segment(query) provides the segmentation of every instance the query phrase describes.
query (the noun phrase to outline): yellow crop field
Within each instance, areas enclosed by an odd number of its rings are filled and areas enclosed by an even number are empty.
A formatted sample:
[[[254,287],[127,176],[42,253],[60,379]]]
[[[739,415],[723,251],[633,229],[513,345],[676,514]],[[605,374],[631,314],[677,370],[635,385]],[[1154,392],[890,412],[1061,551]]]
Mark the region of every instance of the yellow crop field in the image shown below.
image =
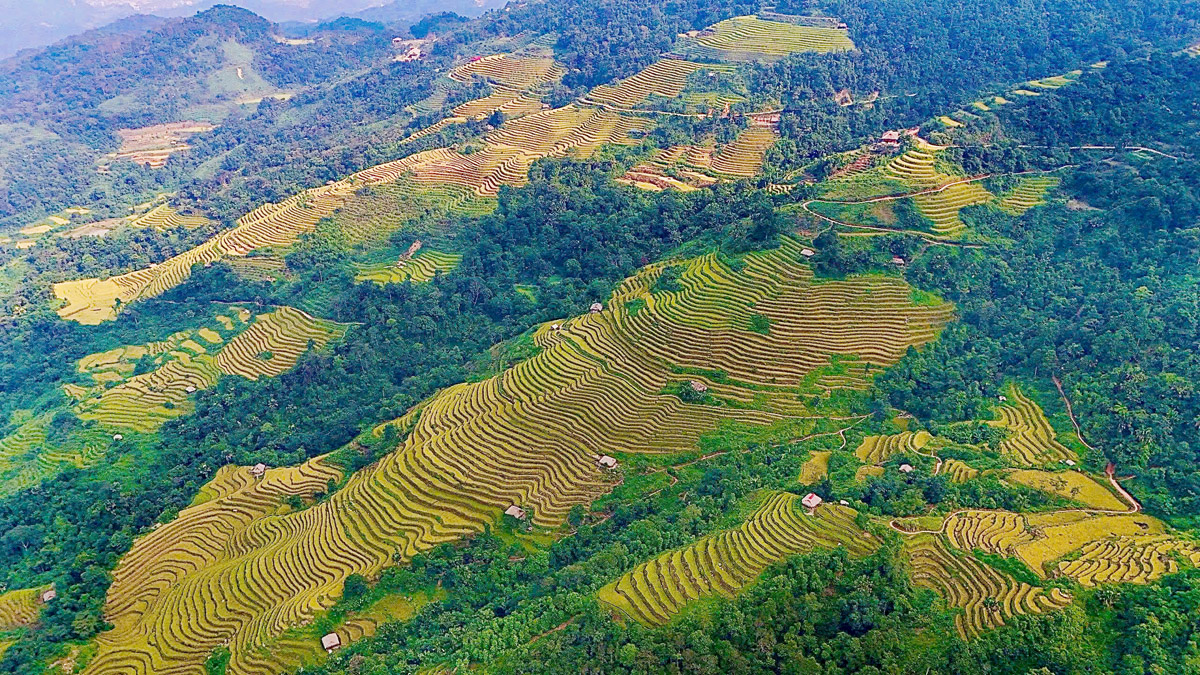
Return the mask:
[[[438,274],[445,274],[455,269],[461,260],[461,255],[445,253],[423,249],[408,261],[381,263],[357,266],[357,271],[355,277],[356,281],[372,281],[380,284],[399,283],[409,280],[416,282],[425,282],[431,280]]]
[[[1035,537],[1027,528],[1025,517],[1017,513],[1002,511],[967,510],[954,513],[945,520],[943,531],[952,545],[961,550],[966,551],[977,549],[994,554],[1014,555],[1015,547],[1034,541]]]
[[[959,460],[955,459],[948,459],[943,462],[940,473],[949,476],[951,481],[957,483],[962,483],[975,477],[979,474],[978,470]]]
[[[666,553],[634,568],[598,592],[601,601],[637,621],[650,625],[664,624],[690,601],[716,594],[730,596],[758,577],[766,567],[791,555],[819,548],[845,547],[854,555],[867,554],[877,546],[877,541],[854,524],[855,510],[836,505],[820,505],[812,516],[801,513],[800,497],[787,493],[773,495],[741,526],[700,540],[684,548]]]
[[[536,526],[558,526],[574,505],[587,503],[611,489],[615,478],[597,465],[599,454],[692,452],[701,436],[729,420],[765,426],[804,412],[796,396],[814,374],[842,354],[884,367],[937,336],[954,311],[948,303],[913,305],[910,288],[896,278],[866,277],[816,282],[794,240],[780,248],[747,255],[739,272],[708,255],[681,262],[680,291],[650,291],[665,265],[651,265],[623,282],[599,311],[540,326],[532,338],[542,351],[492,378],[445,389],[399,420],[412,431],[396,450],[347,478],[345,485],[326,499],[298,512],[279,513],[283,495],[324,490],[330,470],[317,459],[295,468],[271,470],[260,483],[251,480],[246,469],[224,468],[201,502],[183,511],[174,521],[139,539],[117,568],[105,614],[115,627],[98,638],[99,651],[85,673],[195,671],[216,645],[230,645],[230,674],[279,672],[261,658],[261,647],[293,626],[304,624],[335,601],[348,574],[373,576],[396,560],[485,529],[510,505],[521,505]],[[711,395],[754,404],[744,407],[689,404],[664,390],[679,379],[678,369],[728,372],[728,380],[708,380]],[[747,329],[754,312],[771,318],[769,335]],[[637,299],[646,303],[632,315],[625,303]]]
[[[826,451],[822,452],[813,452],[811,457],[802,465],[799,481],[805,485],[811,485],[820,481],[826,477],[828,472],[828,464],[831,452]]]
[[[256,316],[250,326],[236,336],[216,354],[215,364],[222,373],[240,375],[252,380],[265,376],[277,376],[291,369],[305,352],[312,348],[321,349],[330,341],[341,337],[345,330],[343,326],[334,322],[317,319],[300,310],[289,307],[282,307],[272,312]]]
[[[866,437],[861,444],[855,451],[855,455],[863,462],[869,464],[880,464],[895,454],[908,452],[919,453],[933,438],[928,432],[924,431],[916,432],[903,432],[899,434]]]
[[[1026,469],[1009,472],[1004,477],[1005,481],[1030,487],[1077,501],[1091,508],[1112,511],[1127,511],[1133,509],[1104,486],[1086,474],[1076,471],[1052,472]]]
[[[456,67],[449,73],[449,77],[460,82],[469,82],[476,77],[493,84],[500,85],[516,89],[531,89],[560,78],[566,71],[551,58],[535,58],[498,54],[494,54]]]
[[[144,298],[156,296],[177,285],[189,276],[193,264],[214,262],[224,256],[242,256],[258,248],[290,245],[303,233],[311,232],[318,221],[330,215],[352,194],[365,184],[390,182],[408,172],[414,164],[448,150],[421,153],[361,172],[341,181],[304,191],[277,204],[263,205],[238,220],[237,226],[198,246],[156,265],[103,280],[91,278],[58,283],[53,286],[54,295],[66,304],[57,310],[61,317],[88,325],[95,325],[115,318],[119,306]]]
[[[1055,439],[1056,434],[1039,406],[1020,392],[1016,387],[1010,387],[1006,395],[1007,401],[998,406],[999,419],[988,423],[1005,429],[1010,435],[999,444],[998,451],[1008,459],[1021,466],[1041,466],[1066,460],[1077,461],[1077,455]]]
[[[968,206],[984,204],[992,200],[993,195],[976,182],[954,184],[942,190],[913,197],[913,203],[921,214],[933,223],[932,231],[937,235],[951,237],[959,236],[967,230],[959,215],[959,211]]]
[[[91,326],[114,319],[123,305],[160,294],[186,280],[195,264],[208,264],[225,257],[241,257],[261,248],[288,248],[302,235],[313,231],[317,223],[347,206],[362,187],[386,186],[402,179],[447,190],[468,189],[474,197],[494,197],[502,185],[521,186],[527,181],[529,167],[540,158],[573,155],[586,157],[605,144],[629,144],[631,132],[649,129],[652,120],[593,106],[629,108],[652,94],[676,97],[686,85],[687,75],[699,68],[718,68],[674,60],[663,60],[612,87],[598,87],[583,100],[592,106],[571,104],[554,110],[542,110],[526,89],[516,93],[520,86],[538,86],[560,75],[560,69],[547,59],[496,57],[475,62],[456,72],[460,78],[479,77],[516,89],[463,105],[463,112],[476,116],[498,110],[520,116],[509,120],[484,138],[484,148],[467,154],[446,148],[427,150],[353,174],[345,179],[306,190],[276,204],[264,204],[238,219],[237,225],[203,244],[150,267],[103,279],[80,279],[53,284],[53,294],[63,304],[56,310],[61,317]],[[736,142],[727,159],[731,171],[746,171],[764,140],[750,135],[740,146]],[[164,204],[146,215],[150,223],[180,223],[180,217]],[[406,138],[414,141],[467,118],[459,116],[444,119]],[[472,210],[480,208],[474,199],[459,199]],[[368,224],[363,233],[382,234]]]
[[[740,178],[748,178],[757,175],[761,170],[767,152],[779,137],[778,132],[769,127],[752,126],[739,133],[735,141],[723,147],[712,158],[711,168],[715,173]]]
[[[36,621],[41,610],[40,595],[51,587],[45,587],[14,590],[0,593],[0,631],[7,631],[29,625]]]
[[[915,584],[932,589],[944,599],[947,605],[963,609],[963,613],[955,617],[956,628],[963,637],[971,637],[989,628],[1004,625],[1004,618],[1022,614],[1037,614],[1062,608],[1071,602],[1071,597],[1057,587],[1048,590],[1017,581],[968,555],[954,555],[938,535],[916,534],[906,539],[906,550],[911,560],[913,580]]]
[[[793,53],[810,51],[821,52],[839,52],[855,49],[845,29],[806,26],[774,21],[766,21],[754,16],[739,16],[718,23],[704,31],[683,37],[685,45],[693,42],[702,48],[701,54],[724,60],[743,61],[778,59]]]
[[[713,66],[678,59],[665,59],[652,64],[633,76],[623,79],[614,86],[601,85],[593,89],[584,99],[585,103],[613,106],[619,108],[631,108],[641,103],[652,95],[674,98],[680,95],[687,84],[687,77],[701,68],[713,69]]]
[[[1039,527],[1040,536],[1033,540],[1016,546],[1015,553],[1034,570],[1040,572],[1046,569],[1045,564],[1054,561],[1091,543],[1117,536],[1132,536],[1146,534],[1162,534],[1165,526],[1156,519],[1140,514],[1126,515],[1101,515],[1069,523]],[[1031,518],[1030,523],[1037,522]]]
[[[1073,560],[1060,562],[1055,571],[1071,578],[1086,586],[1093,586],[1104,583],[1146,583],[1179,570],[1179,559],[1187,560],[1192,566],[1200,566],[1200,543],[1166,535],[1145,535],[1141,536],[1118,536],[1085,544],[1079,557]]]
[[[200,216],[191,216],[183,215],[165,203],[157,206],[140,215],[129,218],[127,222],[129,226],[140,228],[150,228],[162,231],[182,227],[190,229],[203,226],[211,222],[207,218]]]

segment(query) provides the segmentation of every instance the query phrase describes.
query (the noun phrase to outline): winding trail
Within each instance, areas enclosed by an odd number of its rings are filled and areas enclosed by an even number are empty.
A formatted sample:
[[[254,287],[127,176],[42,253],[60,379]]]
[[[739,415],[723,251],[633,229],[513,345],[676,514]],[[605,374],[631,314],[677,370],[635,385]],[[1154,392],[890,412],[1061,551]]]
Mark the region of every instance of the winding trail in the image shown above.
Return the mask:
[[[1068,416],[1076,432],[1077,438],[1083,445],[1094,452],[1098,451],[1094,447],[1087,443],[1082,436],[1080,427],[1074,415],[1072,406],[1068,398],[1058,377],[1056,375],[1051,378],[1057,389],[1065,405]]]

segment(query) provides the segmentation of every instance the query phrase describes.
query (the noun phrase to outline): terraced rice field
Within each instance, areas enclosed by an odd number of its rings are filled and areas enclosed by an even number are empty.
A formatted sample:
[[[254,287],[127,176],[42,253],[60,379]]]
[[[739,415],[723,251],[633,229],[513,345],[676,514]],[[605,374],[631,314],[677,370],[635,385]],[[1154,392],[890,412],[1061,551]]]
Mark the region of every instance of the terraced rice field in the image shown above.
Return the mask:
[[[1077,461],[1079,456],[1056,440],[1056,434],[1040,407],[1014,387],[1010,387],[1006,396],[1007,402],[998,406],[999,419],[987,423],[1005,429],[1010,436],[999,443],[998,452],[1018,466],[1034,467],[1060,463],[1066,460]]]
[[[714,69],[714,66],[677,59],[664,59],[653,64],[636,74],[621,81],[614,86],[601,85],[596,87],[583,99],[584,103],[612,106],[618,108],[632,108],[643,102],[652,95],[670,98],[678,97],[686,87],[688,76],[702,68]]]
[[[1000,198],[997,203],[998,208],[1009,215],[1018,216],[1035,207],[1046,203],[1044,197],[1048,191],[1058,186],[1060,179],[1055,176],[1038,176],[1023,179],[1019,185],[1011,191]]]
[[[41,587],[8,591],[0,594],[0,631],[8,631],[29,625],[36,621],[41,610],[40,595],[50,587]]]
[[[637,165],[625,173],[617,181],[653,191],[672,189],[686,192],[715,184],[719,180],[710,174],[713,160],[713,148],[709,146],[674,146],[669,148],[656,150],[648,160]]]
[[[530,165],[541,158],[569,155],[588,156],[604,144],[629,144],[631,131],[647,129],[651,121],[638,116],[573,104],[554,110],[532,110],[533,99],[525,94],[499,106],[514,105],[525,115],[508,121],[484,138],[484,148],[468,155],[444,148],[428,150],[354,174],[342,180],[302,192],[279,203],[263,205],[239,219],[236,226],[201,245],[151,267],[104,279],[81,279],[54,284],[54,296],[63,303],[57,310],[61,317],[92,326],[115,318],[120,307],[138,300],[158,295],[186,280],[194,264],[208,264],[227,256],[239,257],[263,248],[286,248],[348,202],[363,186],[382,186],[404,178],[426,185],[435,184],[447,189],[465,188],[478,197],[494,197],[502,185],[519,186],[526,182]],[[598,87],[584,100],[613,108],[631,107],[652,94],[675,97],[685,88],[688,75],[702,65],[666,59],[612,87]],[[540,85],[545,78],[557,77],[560,69],[544,58],[504,57],[480,60],[457,72],[461,78],[483,76],[497,82]],[[419,138],[466,118],[452,116],[408,137],[407,141]],[[733,152],[728,159],[729,168],[737,172],[755,145],[748,137],[746,152]],[[490,111],[495,100],[477,103]]]
[[[559,78],[565,73],[565,69],[555,63],[552,58],[534,58],[499,54],[495,54],[456,67],[449,73],[449,77],[459,82],[467,83],[477,78],[493,84],[522,90],[535,88]]]
[[[54,295],[66,304],[57,310],[61,317],[88,325],[95,325],[115,318],[118,307],[143,298],[154,297],[177,285],[189,276],[193,265],[213,262],[225,256],[243,256],[255,249],[290,246],[302,234],[312,231],[319,220],[329,216],[351,195],[364,185],[392,182],[410,171],[416,163],[451,153],[446,150],[433,150],[369,169],[337,182],[302,192],[277,204],[264,204],[238,220],[237,226],[198,246],[156,265],[103,280],[93,278],[58,283],[53,286]]]
[[[1161,535],[1166,531],[1165,526],[1158,520],[1142,514],[1089,516],[1067,522],[1042,524],[1041,514],[1026,516],[1026,522],[1036,529],[1037,535],[1031,541],[1015,546],[1015,553],[1032,569],[1044,574],[1049,564],[1094,542],[1123,537],[1141,537],[1145,535]]]
[[[964,207],[988,203],[994,196],[977,182],[953,184],[943,190],[913,197],[913,202],[922,216],[931,221],[933,232],[939,236],[952,237],[961,236],[967,228],[958,215]]]
[[[61,443],[51,444],[47,442],[47,429],[53,414],[47,413],[26,421],[7,436],[0,439],[0,496],[8,496],[37,485],[68,467],[85,468],[96,465],[104,456],[112,441],[108,433],[101,430],[88,430],[80,431]]]
[[[935,149],[916,147],[906,151],[888,163],[883,172],[888,178],[900,181],[914,188],[933,188],[944,182],[943,177],[934,168],[935,158]]]
[[[256,256],[240,258],[230,258],[227,262],[238,276],[249,281],[264,282],[272,282],[285,277],[287,273],[286,264],[280,256]]]
[[[738,61],[773,60],[798,52],[840,52],[855,49],[845,29],[806,26],[774,21],[766,21],[754,16],[741,16],[722,21],[693,37],[683,38],[684,51],[694,51],[699,55],[721,60]]]
[[[349,477],[345,486],[323,501],[299,512],[277,514],[284,494],[323,491],[331,470],[318,459],[293,469],[271,470],[263,481],[252,481],[247,469],[223,469],[200,503],[137,542],[115,572],[106,613],[115,628],[99,637],[99,651],[86,673],[197,671],[214,646],[228,644],[233,654],[229,673],[278,673],[259,648],[334,603],[348,574],[376,575],[384,566],[492,525],[508,505],[522,505],[536,526],[558,526],[572,509],[611,489],[613,477],[596,465],[600,454],[673,453],[695,450],[699,437],[728,420],[765,426],[805,411],[796,396],[812,373],[829,366],[834,355],[845,355],[882,366],[896,362],[909,347],[933,340],[954,311],[949,304],[913,306],[910,288],[897,279],[872,277],[816,282],[793,240],[778,249],[746,256],[744,269],[735,272],[711,254],[685,262],[678,292],[649,292],[663,265],[650,266],[622,283],[601,311],[563,320],[558,331],[544,324],[533,334],[540,353],[487,380],[448,387],[397,422],[412,429],[398,449]],[[758,406],[745,408],[688,404],[662,391],[679,380],[678,370],[725,370],[729,379],[708,382],[712,394]],[[769,336],[747,330],[751,313],[772,319]],[[625,304],[638,298],[646,304],[632,316]]]
[[[250,326],[236,336],[216,354],[215,363],[221,373],[239,375],[255,381],[262,376],[272,377],[280,375],[293,367],[304,353],[311,349],[321,349],[329,342],[342,336],[346,327],[334,322],[317,319],[297,309],[282,307],[272,312],[256,316]]]
[[[529,168],[536,160],[546,157],[572,155],[586,157],[604,144],[628,144],[630,131],[645,128],[649,121],[604,110],[569,105],[562,108],[545,111],[508,121],[485,138],[485,148],[470,154],[448,153],[414,167],[412,179],[419,182],[468,187],[480,196],[495,196],[502,185],[519,186],[526,182]]]
[[[977,476],[979,471],[962,461],[955,459],[947,459],[943,463],[939,473],[944,474],[949,476],[951,481],[955,483],[963,483]]]
[[[333,219],[337,231],[350,247],[363,249],[380,248],[386,246],[392,234],[405,228],[419,219],[455,214],[482,215],[493,211],[497,202],[493,199],[478,197],[471,188],[457,185],[444,185],[417,182],[406,177],[391,183],[374,186],[353,196],[334,214]]]
[[[212,387],[222,375],[241,375],[250,379],[278,375],[294,366],[311,342],[318,350],[345,331],[341,326],[316,319],[298,310],[285,307],[257,317],[248,326],[249,312],[234,312],[224,317],[230,320],[230,326],[245,327],[227,343],[222,335],[211,328],[180,332],[160,342],[122,348],[86,357],[79,362],[78,369],[92,378],[94,387],[71,387],[67,393],[77,400],[74,412],[82,419],[95,421],[105,426],[152,433],[167,421],[191,410],[191,393]],[[147,355],[155,357],[155,369],[134,376],[136,362]]]
[[[963,613],[955,617],[956,628],[963,637],[974,636],[989,628],[1004,625],[1005,618],[1021,614],[1038,614],[1064,607],[1071,602],[1070,596],[1058,588],[1044,589],[1019,582],[968,555],[957,555],[951,552],[938,535],[918,534],[910,537],[906,542],[906,550],[911,559],[913,581],[916,585],[933,589],[949,606],[962,609]],[[995,602],[994,607],[989,607],[989,599]]]
[[[455,269],[461,260],[461,255],[425,250],[421,250],[412,259],[399,263],[395,261],[357,266],[355,281],[372,281],[380,284],[401,283],[407,280],[418,283],[430,281],[438,274],[446,274]]]
[[[201,227],[211,222],[207,218],[200,216],[190,216],[181,214],[167,204],[160,204],[143,214],[129,218],[127,222],[129,226],[139,228],[152,228],[160,231],[164,231],[181,227],[191,229]]]
[[[867,464],[881,464],[893,455],[901,453],[926,454],[920,452],[934,437],[924,430],[918,432],[903,432],[899,434],[870,436],[866,437],[861,444],[855,451],[856,457]]]
[[[598,599],[633,619],[647,625],[664,624],[689,602],[716,594],[731,596],[758,577],[768,566],[795,554],[822,548],[846,547],[853,555],[865,555],[876,548],[877,541],[854,524],[855,510],[837,505],[821,505],[812,516],[801,513],[800,497],[787,493],[773,495],[741,526],[700,540],[684,548],[669,552],[636,567],[599,591]]]
[[[1055,571],[1078,581],[1081,585],[1092,586],[1107,583],[1146,583],[1178,571],[1180,567],[1178,559],[1184,559],[1194,566],[1200,566],[1200,543],[1166,535],[1120,536],[1088,543],[1082,547],[1080,556],[1076,559],[1059,563]]]
[[[779,137],[778,132],[768,127],[752,126],[741,132],[733,142],[723,147],[712,158],[711,168],[715,173],[738,178],[749,178],[757,175],[761,170],[767,152]]]

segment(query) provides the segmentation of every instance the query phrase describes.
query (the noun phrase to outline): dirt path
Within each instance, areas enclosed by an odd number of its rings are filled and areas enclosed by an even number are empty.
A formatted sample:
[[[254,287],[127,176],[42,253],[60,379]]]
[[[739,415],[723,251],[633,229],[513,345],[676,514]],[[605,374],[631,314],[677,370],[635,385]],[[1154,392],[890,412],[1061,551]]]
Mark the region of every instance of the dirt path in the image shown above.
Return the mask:
[[[1080,427],[1074,415],[1072,406],[1062,386],[1061,382],[1057,376],[1052,376],[1052,380],[1058,390],[1067,410],[1068,416],[1076,432],[1077,438],[1081,443],[1090,450],[1095,451],[1097,449],[1087,443],[1082,436]]]
[[[529,646],[554,633],[562,630],[580,618],[581,614],[573,617],[562,623],[556,627],[546,631],[530,639],[525,646]]]

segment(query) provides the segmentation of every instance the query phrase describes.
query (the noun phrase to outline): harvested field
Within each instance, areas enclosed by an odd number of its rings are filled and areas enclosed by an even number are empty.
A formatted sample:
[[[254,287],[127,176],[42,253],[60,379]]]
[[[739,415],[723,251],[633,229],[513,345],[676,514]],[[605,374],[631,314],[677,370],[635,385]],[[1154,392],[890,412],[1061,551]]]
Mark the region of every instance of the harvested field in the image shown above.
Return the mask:
[[[110,161],[125,159],[157,169],[164,166],[169,156],[174,153],[186,151],[190,148],[186,141],[192,135],[213,130],[217,127],[209,122],[191,121],[162,124],[133,129],[118,129],[117,134],[122,138],[122,144],[116,153],[109,154],[106,159]]]

